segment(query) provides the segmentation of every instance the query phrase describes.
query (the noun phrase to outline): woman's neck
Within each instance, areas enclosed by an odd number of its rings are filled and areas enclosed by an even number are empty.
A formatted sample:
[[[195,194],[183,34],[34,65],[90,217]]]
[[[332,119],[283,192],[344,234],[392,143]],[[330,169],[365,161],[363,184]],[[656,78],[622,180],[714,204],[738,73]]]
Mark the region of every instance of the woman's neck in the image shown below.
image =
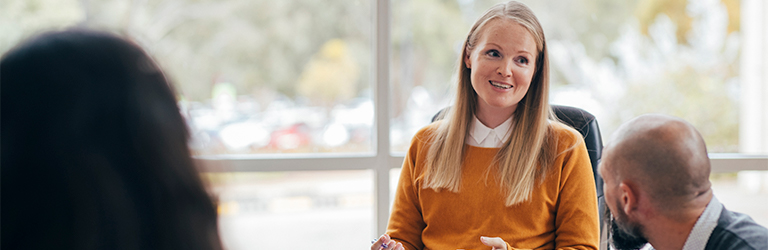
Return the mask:
[[[515,110],[516,106],[504,108],[488,107],[479,107],[475,115],[479,121],[489,128],[493,129],[505,122],[508,118],[512,116]]]

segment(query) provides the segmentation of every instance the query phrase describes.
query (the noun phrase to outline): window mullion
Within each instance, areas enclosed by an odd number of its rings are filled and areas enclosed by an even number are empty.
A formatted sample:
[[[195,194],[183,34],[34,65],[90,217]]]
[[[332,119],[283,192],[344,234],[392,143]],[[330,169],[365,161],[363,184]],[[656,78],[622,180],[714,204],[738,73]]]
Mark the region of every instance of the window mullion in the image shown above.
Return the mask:
[[[389,213],[389,193],[390,189],[389,184],[390,157],[389,118],[389,48],[390,21],[389,10],[390,4],[389,0],[374,0],[377,2],[373,6],[373,11],[375,19],[374,24],[375,37],[374,42],[375,54],[373,66],[375,64],[374,75],[375,77],[374,82],[375,88],[374,99],[376,114],[374,119],[376,135],[375,142],[377,163],[374,166],[374,192],[375,196],[374,209],[374,237],[381,234],[385,231]]]

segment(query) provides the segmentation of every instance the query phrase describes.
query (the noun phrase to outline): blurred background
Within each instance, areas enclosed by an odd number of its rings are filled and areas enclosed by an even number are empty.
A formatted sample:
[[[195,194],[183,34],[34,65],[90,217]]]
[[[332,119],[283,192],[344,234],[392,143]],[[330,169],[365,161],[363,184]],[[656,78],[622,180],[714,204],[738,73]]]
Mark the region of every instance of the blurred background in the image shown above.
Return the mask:
[[[390,199],[399,175],[398,164],[412,137],[439,110],[451,104],[455,87],[455,72],[463,38],[474,20],[497,1],[471,0],[327,0],[0,0],[0,53],[30,36],[48,30],[77,26],[114,31],[131,37],[154,57],[175,85],[182,113],[192,131],[191,147],[197,157],[235,165],[242,159],[277,159],[292,167],[283,170],[260,166],[258,161],[245,162],[245,167],[204,172],[204,176],[219,201],[222,235],[228,249],[281,249],[303,247],[318,249],[364,249],[376,234],[375,221],[386,221],[387,212],[375,209],[377,201]],[[754,111],[743,106],[762,105],[768,97],[768,55],[768,20],[768,4],[757,0],[523,0],[538,16],[547,37],[551,67],[551,103],[581,107],[597,117],[605,142],[618,125],[637,115],[650,112],[676,115],[693,123],[704,136],[710,153],[768,154],[768,144],[759,135],[767,138],[768,122],[749,118],[756,112],[768,121],[768,107]],[[768,225],[768,172],[734,170],[712,175],[715,193],[729,209],[746,213],[764,225]],[[389,27],[388,57],[376,58],[376,17],[383,15]],[[364,166],[342,167],[332,166],[334,157],[370,157]],[[375,114],[378,105],[385,105],[389,114],[388,127],[377,126]],[[376,100],[376,84],[387,84],[390,93],[383,99]],[[383,144],[376,139],[376,128],[388,129],[389,140]],[[375,65],[387,64],[390,75],[377,78]],[[295,161],[295,157],[331,159],[317,164]],[[377,161],[383,153],[395,160],[382,167]],[[382,173],[387,181],[376,180]],[[382,3],[389,11],[382,13]]]

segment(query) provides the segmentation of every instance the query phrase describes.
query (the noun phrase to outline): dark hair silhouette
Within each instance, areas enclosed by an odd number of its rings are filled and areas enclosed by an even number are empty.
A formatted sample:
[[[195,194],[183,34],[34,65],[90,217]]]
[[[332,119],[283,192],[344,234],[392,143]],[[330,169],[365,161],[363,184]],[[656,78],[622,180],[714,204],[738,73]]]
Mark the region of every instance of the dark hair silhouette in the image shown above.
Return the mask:
[[[2,185],[2,249],[221,249],[215,205],[207,193],[190,157],[187,128],[177,106],[174,94],[163,73],[140,47],[115,35],[88,30],[65,30],[45,33],[23,43],[5,54],[0,62],[0,150]]]

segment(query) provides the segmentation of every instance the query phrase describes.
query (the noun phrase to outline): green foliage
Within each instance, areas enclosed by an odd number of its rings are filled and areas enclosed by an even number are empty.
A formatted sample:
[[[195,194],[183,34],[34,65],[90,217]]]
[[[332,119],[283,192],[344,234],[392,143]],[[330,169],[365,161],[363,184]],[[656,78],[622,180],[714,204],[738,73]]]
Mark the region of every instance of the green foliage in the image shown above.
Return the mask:
[[[438,0],[411,1],[405,0],[393,0],[392,5],[391,49],[392,54],[391,73],[390,83],[393,90],[393,108],[391,112],[396,117],[400,116],[405,110],[405,104],[412,88],[416,86],[425,86],[431,89],[442,89],[441,94],[448,92],[459,55],[462,39],[468,31],[471,23],[462,14],[460,7],[456,1]]]
[[[275,89],[287,96],[295,96],[296,84],[302,71],[315,53],[319,51],[324,42],[336,38],[344,40],[347,44],[354,61],[362,71],[355,84],[357,88],[368,85],[369,66],[372,59],[370,50],[372,21],[369,1],[325,1],[303,0],[280,1],[258,0],[229,0],[225,1],[203,0],[138,0],[134,1],[112,0],[69,1],[53,0],[18,1],[0,1],[0,31],[5,31],[0,41],[0,50],[5,51],[22,39],[44,29],[69,27],[78,24],[96,28],[114,30],[131,36],[150,51],[168,73],[170,78],[179,86],[178,90],[189,100],[204,101],[210,98],[211,87],[218,81],[233,82],[240,93],[252,93],[264,88]]]
[[[62,0],[58,1],[42,0],[32,0],[22,1],[2,0],[0,3],[0,53],[4,53],[16,44],[30,35],[39,33],[45,30],[59,29],[65,27],[74,25],[82,20],[83,12],[76,0]]]
[[[643,34],[648,35],[648,29],[656,20],[657,16],[660,14],[664,14],[670,18],[677,26],[677,34],[676,32],[677,41],[681,43],[687,43],[687,33],[691,30],[692,26],[693,18],[686,13],[687,0],[641,0],[635,14],[640,23],[640,29]]]
[[[297,86],[297,92],[302,96],[308,97],[316,103],[326,106],[331,106],[335,103],[355,97],[356,92],[355,85],[359,77],[359,69],[353,59],[349,54],[349,50],[343,40],[339,39],[332,39],[324,44],[320,51],[312,59],[307,65],[302,74]]]
[[[619,124],[641,114],[648,113],[659,113],[682,117],[695,126],[705,139],[710,152],[738,152],[738,140],[739,115],[733,110],[738,110],[738,103],[724,89],[734,89],[733,82],[728,83],[727,79],[723,79],[716,76],[704,74],[691,67],[685,67],[675,71],[669,71],[664,75],[646,78],[642,81],[628,83],[627,97],[621,99],[616,105],[619,109],[618,114],[611,122],[615,124]]]
[[[643,34],[647,35],[649,27],[656,21],[657,16],[663,14],[670,18],[677,27],[676,37],[679,43],[684,44],[688,42],[688,34],[692,29],[694,17],[692,17],[686,9],[689,3],[689,0],[640,0],[635,11],[635,15],[640,24],[640,28]],[[725,7],[728,15],[728,33],[740,31],[740,0],[720,0]]]

